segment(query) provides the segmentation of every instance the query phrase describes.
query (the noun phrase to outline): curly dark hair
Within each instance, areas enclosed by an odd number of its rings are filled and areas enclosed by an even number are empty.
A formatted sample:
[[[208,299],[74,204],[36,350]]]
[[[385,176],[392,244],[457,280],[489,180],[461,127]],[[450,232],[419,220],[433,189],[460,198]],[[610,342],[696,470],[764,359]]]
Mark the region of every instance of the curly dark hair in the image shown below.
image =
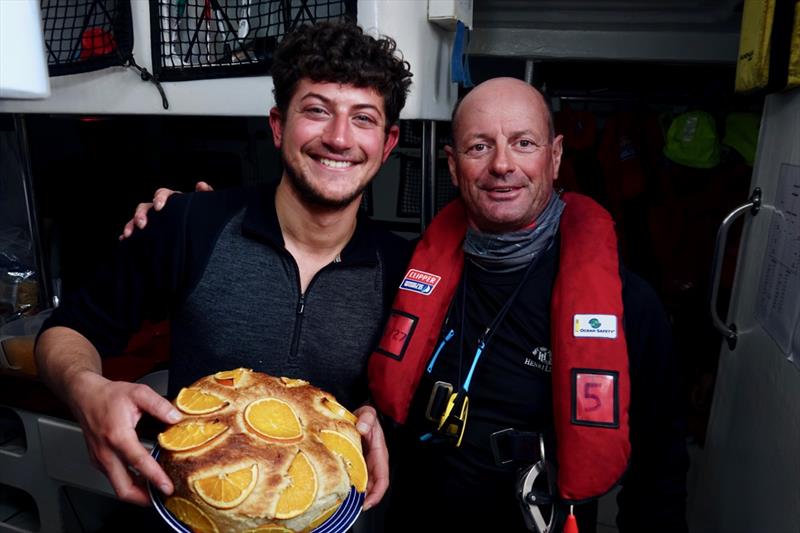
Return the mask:
[[[333,22],[326,21],[313,25],[302,26],[285,36],[275,51],[271,73],[273,77],[275,103],[283,117],[299,81],[304,77],[316,82],[330,82],[353,85],[357,87],[374,88],[383,96],[385,112],[387,119],[386,129],[397,122],[411,84],[412,75],[408,62],[395,55],[397,51],[395,41],[387,36],[377,39],[365,34],[361,28],[351,21]]]

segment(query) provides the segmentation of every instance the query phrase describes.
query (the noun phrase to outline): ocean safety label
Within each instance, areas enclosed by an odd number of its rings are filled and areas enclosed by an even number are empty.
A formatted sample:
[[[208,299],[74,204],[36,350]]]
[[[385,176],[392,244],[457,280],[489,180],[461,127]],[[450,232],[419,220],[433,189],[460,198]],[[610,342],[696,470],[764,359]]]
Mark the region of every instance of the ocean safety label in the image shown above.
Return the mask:
[[[617,317],[614,315],[598,314],[574,314],[573,329],[574,337],[579,338],[617,338]]]

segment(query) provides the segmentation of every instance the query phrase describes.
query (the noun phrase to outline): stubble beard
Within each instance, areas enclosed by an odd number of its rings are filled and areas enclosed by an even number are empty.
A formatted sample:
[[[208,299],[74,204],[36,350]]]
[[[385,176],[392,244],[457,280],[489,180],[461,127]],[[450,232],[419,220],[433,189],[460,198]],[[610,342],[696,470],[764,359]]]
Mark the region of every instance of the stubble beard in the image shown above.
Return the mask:
[[[326,209],[335,210],[346,208],[359,198],[366,188],[369,183],[369,181],[345,197],[337,199],[324,196],[321,192],[314,188],[310,182],[302,173],[298,174],[284,160],[283,162],[286,176],[292,186],[298,193],[302,199],[310,205]]]

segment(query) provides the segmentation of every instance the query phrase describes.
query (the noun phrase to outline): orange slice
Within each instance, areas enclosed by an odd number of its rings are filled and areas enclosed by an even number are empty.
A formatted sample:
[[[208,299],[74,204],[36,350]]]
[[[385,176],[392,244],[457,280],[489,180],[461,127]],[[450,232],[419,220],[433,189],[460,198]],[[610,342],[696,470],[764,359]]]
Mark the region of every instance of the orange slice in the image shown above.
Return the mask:
[[[190,414],[207,414],[218,410],[229,404],[226,400],[214,394],[209,393],[193,388],[182,388],[176,399],[176,406],[185,413]]]
[[[322,430],[320,433],[320,439],[327,448],[332,452],[340,456],[344,462],[352,484],[353,484],[358,492],[364,492],[366,489],[368,476],[366,464],[358,446],[347,437],[341,433],[330,430]]]
[[[334,400],[327,397],[322,397],[322,404],[335,415],[340,418],[345,420],[355,425],[358,419],[355,415],[343,406]]]
[[[261,436],[269,440],[284,443],[296,442],[302,439],[302,428],[295,412],[287,402],[276,398],[263,398],[250,403],[244,411],[244,417],[248,425]]]
[[[218,529],[212,520],[196,505],[187,499],[179,497],[171,497],[165,503],[166,508],[179,520],[191,528],[194,532],[201,533],[218,533]]]
[[[254,529],[250,529],[245,531],[244,533],[295,533],[294,530],[286,528],[282,526],[274,524],[266,524]]]
[[[214,374],[214,378],[218,383],[235,388],[239,388],[245,377],[253,370],[244,368],[238,368],[236,369],[218,372]]]
[[[337,500],[333,505],[324,511],[308,525],[304,532],[310,532],[319,527],[331,517],[338,509],[342,503],[342,500]]]
[[[258,476],[258,467],[256,463],[250,466],[230,472],[218,474],[195,480],[193,486],[198,495],[207,503],[215,508],[226,509],[233,508],[241,503],[248,497],[255,487]]]
[[[309,384],[309,382],[304,380],[286,377],[279,377],[280,381],[288,388],[292,388],[297,387],[304,386]]]
[[[199,447],[209,442],[217,437],[227,430],[228,426],[219,422],[190,421],[177,424],[171,427],[158,435],[158,441],[161,447],[167,450],[174,451],[184,451]]]
[[[287,473],[289,480],[289,485],[281,494],[278,501],[275,516],[279,519],[287,519],[295,517],[306,511],[315,500],[318,487],[316,472],[304,453],[299,452],[292,462]]]

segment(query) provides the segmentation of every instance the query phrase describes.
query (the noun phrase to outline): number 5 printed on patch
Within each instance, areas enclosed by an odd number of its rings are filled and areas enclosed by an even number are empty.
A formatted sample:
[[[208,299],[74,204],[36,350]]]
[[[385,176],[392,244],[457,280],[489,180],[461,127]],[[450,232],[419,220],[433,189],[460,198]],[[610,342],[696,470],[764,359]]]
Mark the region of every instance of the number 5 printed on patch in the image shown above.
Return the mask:
[[[592,369],[572,369],[572,422],[575,424],[614,428],[619,427],[618,396],[618,373],[613,371],[607,371]]]

